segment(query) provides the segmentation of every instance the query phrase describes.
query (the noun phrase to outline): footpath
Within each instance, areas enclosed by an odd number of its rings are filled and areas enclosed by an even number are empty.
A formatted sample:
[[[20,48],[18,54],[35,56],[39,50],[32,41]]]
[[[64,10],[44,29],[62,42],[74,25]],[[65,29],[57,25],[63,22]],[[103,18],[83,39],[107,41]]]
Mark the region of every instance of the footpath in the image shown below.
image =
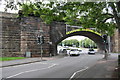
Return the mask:
[[[53,57],[42,57],[42,59],[41,61],[41,57],[33,58],[28,58],[16,60],[6,61],[2,61],[1,66],[0,64],[0,68],[5,67],[14,66],[18,65],[27,64],[31,63],[44,61],[56,59],[64,57],[62,56],[55,56]]]
[[[92,80],[95,80],[97,78],[99,80],[100,77],[100,80],[101,80],[102,77],[104,79],[102,80],[106,79],[104,80],[120,80],[119,78],[120,78],[118,75],[119,72],[117,66],[118,68],[118,61],[119,60],[115,59],[115,57],[108,56],[110,57],[106,60],[104,59],[99,60],[95,65],[82,72],[79,73],[74,77],[79,78],[74,80],[78,80],[80,78],[95,78]]]

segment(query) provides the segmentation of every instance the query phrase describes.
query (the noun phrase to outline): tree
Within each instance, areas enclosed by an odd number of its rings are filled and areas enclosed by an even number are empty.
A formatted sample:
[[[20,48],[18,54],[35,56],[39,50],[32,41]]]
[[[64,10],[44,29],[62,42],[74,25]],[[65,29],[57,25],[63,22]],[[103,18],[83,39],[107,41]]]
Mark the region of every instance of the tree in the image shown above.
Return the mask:
[[[49,24],[54,21],[62,21],[66,22],[66,24],[82,26],[84,28],[95,28],[95,30],[101,33],[106,34],[112,35],[114,33],[114,29],[116,28],[120,29],[120,2],[81,2],[83,3],[79,2],[51,2],[46,4],[41,2],[37,2],[33,3],[19,3],[22,12],[21,13],[22,15],[20,16],[36,16],[41,18],[48,24]],[[6,6],[13,9],[15,7],[16,9],[15,5],[9,4]],[[111,22],[109,22],[107,21],[111,19]]]
[[[57,45],[62,46],[62,42],[61,42]]]
[[[84,38],[86,39],[82,40],[79,42],[81,47],[90,48],[97,48],[97,46],[95,42],[88,38]]]
[[[71,40],[66,40],[62,41],[62,45],[63,44],[66,46],[72,46],[76,45],[74,46],[79,47],[79,41],[76,39],[69,39]]]

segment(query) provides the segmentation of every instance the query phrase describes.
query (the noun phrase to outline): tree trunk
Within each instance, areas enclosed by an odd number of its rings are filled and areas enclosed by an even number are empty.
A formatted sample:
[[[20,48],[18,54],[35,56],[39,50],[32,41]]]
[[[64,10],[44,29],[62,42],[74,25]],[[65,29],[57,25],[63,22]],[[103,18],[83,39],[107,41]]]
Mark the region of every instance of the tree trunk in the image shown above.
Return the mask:
[[[120,2],[116,2],[116,7],[114,3],[110,3],[111,7],[113,11],[114,18],[116,22],[118,30],[119,28],[120,30],[120,14],[118,15],[119,10],[120,12],[120,8],[119,5],[120,7]]]
[[[118,30],[118,52],[120,52],[120,27]]]
[[[118,52],[120,52],[119,48],[120,50],[120,1],[118,2],[116,2],[116,7],[114,3],[110,3],[112,4],[111,7],[113,10],[114,19],[115,19],[118,30]]]

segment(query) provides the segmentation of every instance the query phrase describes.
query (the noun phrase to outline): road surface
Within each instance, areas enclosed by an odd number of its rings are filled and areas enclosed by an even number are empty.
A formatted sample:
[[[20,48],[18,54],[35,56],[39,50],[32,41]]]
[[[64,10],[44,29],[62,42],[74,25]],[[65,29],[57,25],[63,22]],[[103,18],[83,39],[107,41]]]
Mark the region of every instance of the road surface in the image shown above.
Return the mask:
[[[76,74],[81,73],[85,71],[95,65],[98,61],[99,59],[100,61],[103,57],[104,56],[100,54],[92,55],[83,54],[79,56],[75,56],[71,57],[70,56],[54,60],[39,62],[28,64],[20,65],[16,66],[6,67],[2,68],[2,77],[5,78],[71,78],[69,79],[75,78]],[[117,55],[111,55],[115,58],[112,58],[117,60]],[[91,72],[90,74],[92,74]]]

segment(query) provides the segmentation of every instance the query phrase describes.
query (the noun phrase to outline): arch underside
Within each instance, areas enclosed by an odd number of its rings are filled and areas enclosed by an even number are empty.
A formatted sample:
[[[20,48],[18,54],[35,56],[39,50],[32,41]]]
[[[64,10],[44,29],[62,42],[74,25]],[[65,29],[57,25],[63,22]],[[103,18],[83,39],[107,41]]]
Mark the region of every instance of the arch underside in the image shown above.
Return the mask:
[[[80,36],[84,36],[89,38],[95,42],[100,50],[104,50],[105,49],[104,46],[103,40],[101,36],[96,34],[92,32],[86,31],[77,31],[66,35],[58,40],[56,43],[56,45],[62,41],[63,40],[67,38],[68,37],[79,35]]]

